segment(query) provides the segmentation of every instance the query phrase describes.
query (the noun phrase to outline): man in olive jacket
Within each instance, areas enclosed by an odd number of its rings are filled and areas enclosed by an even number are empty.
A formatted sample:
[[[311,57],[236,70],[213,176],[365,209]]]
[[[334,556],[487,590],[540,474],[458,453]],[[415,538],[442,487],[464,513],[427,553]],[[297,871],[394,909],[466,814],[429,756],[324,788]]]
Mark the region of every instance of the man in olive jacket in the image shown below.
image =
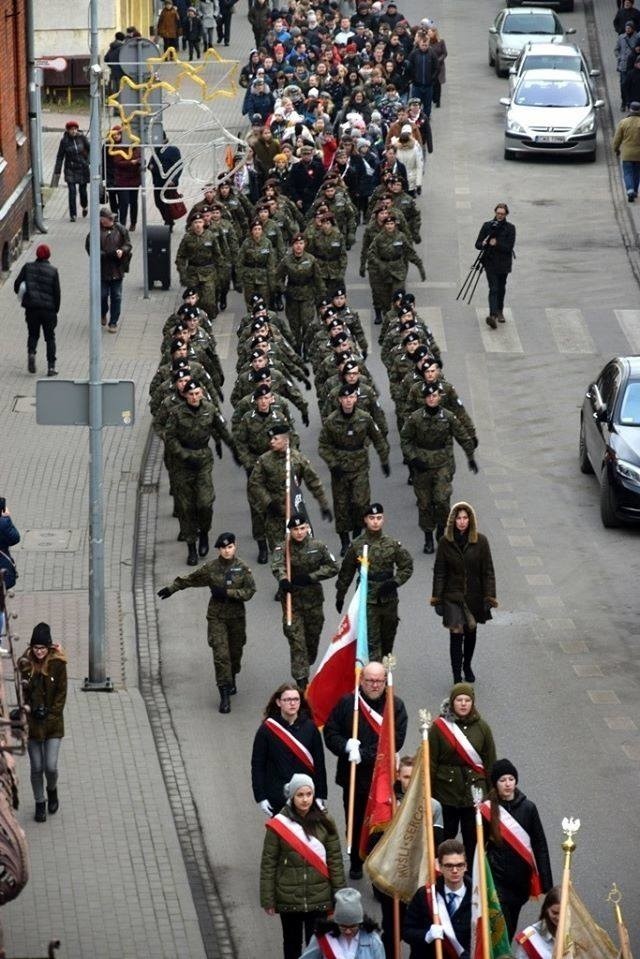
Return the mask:
[[[640,102],[634,100],[629,106],[629,115],[621,120],[618,124],[615,132],[612,145],[616,155],[621,157],[624,182],[627,197],[629,202],[634,202],[637,197],[640,183]]]
[[[56,346],[55,331],[61,299],[61,294],[58,270],[49,263],[51,252],[48,245],[40,244],[36,250],[36,260],[24,265],[15,280],[14,290],[18,295],[22,284],[25,284],[21,302],[24,309],[28,332],[27,350],[28,354],[28,369],[30,373],[36,373],[36,351],[41,328],[45,339],[49,377],[57,375],[56,366]]]

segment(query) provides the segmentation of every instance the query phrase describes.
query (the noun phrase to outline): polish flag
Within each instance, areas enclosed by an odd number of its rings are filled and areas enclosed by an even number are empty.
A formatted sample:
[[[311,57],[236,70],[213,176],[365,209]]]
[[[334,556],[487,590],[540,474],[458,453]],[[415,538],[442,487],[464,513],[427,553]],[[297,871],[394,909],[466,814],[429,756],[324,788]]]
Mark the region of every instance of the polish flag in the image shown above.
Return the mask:
[[[324,726],[333,708],[342,697],[353,691],[356,656],[358,613],[360,602],[360,585],[355,592],[347,611],[341,620],[338,629],[306,690],[306,699],[316,725],[320,728]]]

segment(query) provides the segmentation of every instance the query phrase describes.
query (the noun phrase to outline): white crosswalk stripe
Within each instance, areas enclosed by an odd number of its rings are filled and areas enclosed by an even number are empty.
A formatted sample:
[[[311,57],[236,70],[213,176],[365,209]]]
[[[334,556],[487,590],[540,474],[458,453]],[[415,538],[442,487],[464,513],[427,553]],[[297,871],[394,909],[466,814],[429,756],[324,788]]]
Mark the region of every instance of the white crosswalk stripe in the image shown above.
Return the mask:
[[[506,320],[505,324],[499,323],[496,330],[491,329],[486,322],[487,308],[476,308],[477,319],[483,344],[487,352],[518,353],[524,353],[523,347],[514,322],[512,313],[510,309],[504,309],[504,315]]]
[[[588,354],[597,352],[594,342],[589,331],[581,310],[577,309],[565,309],[547,308],[545,312],[551,331],[554,340],[560,353]]]
[[[640,310],[622,309],[616,309],[614,311],[619,324],[623,331],[629,343],[633,353],[640,353]]]

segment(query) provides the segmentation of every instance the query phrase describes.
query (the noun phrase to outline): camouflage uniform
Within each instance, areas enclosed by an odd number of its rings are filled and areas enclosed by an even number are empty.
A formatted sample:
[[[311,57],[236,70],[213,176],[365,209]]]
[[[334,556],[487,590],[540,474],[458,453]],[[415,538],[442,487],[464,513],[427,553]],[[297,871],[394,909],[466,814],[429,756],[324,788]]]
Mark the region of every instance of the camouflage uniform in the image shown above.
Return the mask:
[[[190,407],[186,401],[172,412],[166,425],[165,440],[170,454],[171,482],[182,537],[187,544],[195,543],[198,533],[210,531],[215,496],[212,473],[213,457],[209,442],[211,435],[232,447],[232,441],[227,429],[225,420],[210,400],[203,398],[198,407]]]
[[[315,258],[305,250],[299,258],[290,250],[278,265],[277,272],[277,286],[285,291],[285,310],[293,336],[293,346],[299,353],[303,346],[303,339],[307,328],[315,316],[315,303],[321,298],[324,291],[324,285],[318,264]]]
[[[440,362],[441,356],[440,349],[435,339],[431,330],[425,322],[416,317],[413,332],[417,332],[420,336],[421,341],[427,348],[430,354]],[[391,324],[381,340],[381,357],[387,366],[386,356],[394,347],[400,343],[405,334],[400,328],[400,322],[399,319],[397,323]]]
[[[360,270],[364,271],[366,263],[367,253],[371,244],[377,235],[384,232],[383,227],[374,219],[366,226],[362,240],[360,262]],[[411,241],[411,233],[403,215],[397,211],[394,211],[397,219],[397,232],[401,232],[410,243]]]
[[[299,390],[283,372],[276,368],[270,368],[272,391],[286,398],[296,406],[304,418],[308,418],[308,405]],[[230,398],[231,404],[235,407],[241,399],[254,391],[257,384],[253,376],[254,370],[252,368],[241,373],[236,382]]]
[[[368,446],[372,442],[383,465],[388,465],[389,445],[369,414],[356,407],[350,416],[345,415],[341,409],[332,412],[323,423],[319,438],[319,454],[330,469],[336,531],[340,534],[352,531],[357,533],[361,530],[364,511],[371,499],[369,480],[369,461]]]
[[[285,453],[271,450],[259,457],[251,475],[248,486],[249,500],[254,509],[265,514],[265,530],[270,549],[274,549],[278,542],[282,542],[285,531],[286,461]],[[290,449],[291,470],[299,485],[303,481],[320,506],[322,511],[329,510],[329,506],[324,489],[318,475],[308,459],[295,449]]]
[[[255,408],[255,401],[251,392],[240,399],[232,414],[231,421],[231,431],[234,436],[242,419],[248,412],[252,412]],[[288,404],[286,400],[278,394],[272,387],[272,392],[275,396],[275,400],[271,407],[277,411],[279,421],[288,423],[293,431],[295,428],[295,423]]]
[[[453,438],[458,442],[469,459],[473,457],[475,443],[453,413],[438,407],[434,415],[427,409],[417,410],[407,418],[401,432],[401,447],[405,460],[412,468],[413,486],[418,506],[420,528],[425,532],[432,532],[437,526],[446,527],[449,512],[455,463],[453,451]]]
[[[420,243],[421,217],[421,213],[414,199],[406,193],[403,192],[399,194],[391,194],[393,199],[393,211],[402,213],[409,228],[411,237],[414,243]]]
[[[331,232],[327,234],[322,230],[317,231],[312,238],[307,240],[306,249],[316,258],[321,277],[327,289],[340,285],[344,285],[344,279],[347,266],[347,252],[344,237],[336,227],[332,227]]]
[[[176,257],[176,265],[182,285],[193,287],[198,290],[199,298],[209,317],[214,318],[218,315],[216,285],[219,264],[223,262],[223,255],[216,237],[209,231],[205,229],[202,235],[198,236],[193,233],[186,233],[181,240]]]
[[[358,312],[352,310],[346,306],[338,310],[337,316],[348,328],[355,339],[362,352],[365,359],[369,349],[365,333]]]
[[[266,312],[265,318],[269,323],[272,328],[276,328],[290,345],[293,339],[288,323],[285,316],[269,309]],[[256,318],[251,311],[242,317],[236,330],[237,335],[241,339],[248,336],[251,325]]]
[[[323,601],[324,597],[321,581],[334,577],[338,571],[338,564],[324,543],[317,539],[308,537],[300,543],[289,537],[290,558],[292,623],[287,626],[286,605],[286,594],[282,596],[283,616],[283,630],[290,646],[291,674],[296,681],[307,683],[310,669],[317,657],[318,647],[324,623]],[[281,542],[274,550],[272,561],[272,573],[278,581],[287,578],[286,568],[285,545]]]
[[[422,261],[404,235],[396,229],[391,235],[385,231],[374,238],[367,252],[366,259],[375,310],[383,311],[389,308],[394,290],[404,285],[410,261],[418,268],[422,281],[426,278]]]
[[[477,435],[474,422],[459,397],[453,385],[441,377],[438,382],[441,393],[440,407],[453,413],[470,436],[475,440]],[[422,390],[426,382],[423,377],[414,373],[413,380],[404,382],[406,400],[403,409],[405,418],[415,411],[423,407],[424,403]]]
[[[378,400],[377,392],[374,387],[360,379],[357,384],[358,409],[362,410],[370,415],[383,436],[387,439],[388,433],[388,426],[384,411]],[[323,421],[331,413],[340,407],[338,398],[342,381],[332,388],[322,403],[321,414]]]
[[[233,268],[238,261],[239,251],[238,235],[233,223],[223,217],[218,223],[211,223],[208,229],[217,239],[220,248],[223,254],[218,271],[217,293],[220,309],[226,309],[228,295],[231,284]]]
[[[191,574],[177,577],[168,588],[171,594],[177,591],[194,587],[224,587],[227,593],[224,599],[210,598],[207,611],[208,643],[212,651],[217,686],[231,685],[240,671],[243,649],[246,642],[246,621],[245,604],[255,595],[256,587],[251,569],[236,555],[232,560],[226,560],[221,557],[202,565]]]
[[[263,235],[270,241],[275,253],[278,263],[285,256],[286,248],[282,227],[274,218],[270,218],[265,221],[261,221],[263,229]]]
[[[264,237],[257,243],[251,235],[244,240],[240,249],[236,272],[239,280],[242,285],[247,306],[251,306],[251,298],[254,293],[261,295],[266,303],[270,303],[272,296],[275,291],[275,275],[277,263],[273,249],[269,240]]]
[[[247,235],[249,224],[253,214],[252,208],[250,203],[247,199],[248,206],[242,201],[246,198],[230,193],[228,197],[224,198],[217,193],[216,201],[228,215],[233,223],[238,237],[244,237]]]
[[[159,367],[151,382],[149,389],[151,415],[155,418],[166,397],[172,393],[175,385],[172,379],[172,363],[165,363]],[[191,377],[205,392],[217,408],[218,404],[214,396],[214,385],[210,376],[201,364],[188,356],[186,360],[189,366]]]
[[[367,609],[369,659],[378,660],[392,652],[399,621],[397,587],[403,585],[413,574],[413,561],[409,552],[397,541],[382,532],[365,529],[350,545],[343,560],[336,586],[336,602],[341,606],[351,582],[358,571],[363,545],[368,545],[369,572],[368,576]]]

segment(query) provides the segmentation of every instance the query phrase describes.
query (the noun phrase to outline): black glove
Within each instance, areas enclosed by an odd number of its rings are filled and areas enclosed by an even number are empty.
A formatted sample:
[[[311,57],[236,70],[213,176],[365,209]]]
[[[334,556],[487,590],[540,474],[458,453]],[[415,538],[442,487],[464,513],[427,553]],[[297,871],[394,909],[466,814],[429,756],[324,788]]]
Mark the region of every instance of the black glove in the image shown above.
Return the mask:
[[[309,422],[310,424],[308,412],[306,412],[301,414],[303,415],[301,416],[303,424],[305,427],[309,427]]]
[[[234,463],[238,466],[243,466],[242,462],[238,454],[238,452],[235,446],[231,446],[231,452]]]
[[[305,376],[308,378],[310,374],[310,371],[307,365],[302,365],[302,370]]]
[[[217,388],[216,392],[219,399],[222,404],[224,401],[224,394],[222,390]]]
[[[281,593],[290,593],[291,591],[292,584],[290,580],[286,578],[282,578],[284,579],[279,580],[279,589]]]
[[[397,594],[398,586],[397,582],[393,579],[382,582],[378,590],[378,598],[387,598]]]
[[[272,502],[267,507],[267,512],[270,516],[275,517],[281,517],[282,515],[281,509],[279,505]]]
[[[330,469],[330,472],[333,479],[338,480],[342,479],[346,473],[343,468],[337,466]]]
[[[169,587],[162,587],[157,593],[158,597],[164,600],[168,598],[172,595],[171,591]]]
[[[364,361],[366,361],[368,354],[368,352],[366,351],[362,351],[362,356]]]
[[[391,469],[389,463],[383,463],[381,466],[382,472],[385,477],[389,477],[391,474]]]
[[[212,598],[219,600],[224,600],[227,596],[227,591],[226,587],[222,586],[217,586],[213,585],[215,586],[210,586],[210,591]]]
[[[421,196],[422,192],[422,190],[421,186],[419,186],[416,188],[416,192],[418,196]]]
[[[321,509],[321,518],[328,522],[332,522],[333,518],[333,514],[331,510],[327,507],[328,508]]]
[[[484,609],[486,614],[490,614],[493,608],[493,604],[489,601],[485,599],[484,605]]]
[[[304,385],[306,390],[309,391],[311,390],[312,386],[311,382],[307,379],[305,379],[304,381],[303,379]]]
[[[250,477],[253,471],[253,467],[245,467],[245,471],[248,479]]]
[[[478,474],[479,468],[474,458],[470,457],[468,460],[468,466],[470,471],[475,474]]]
[[[435,612],[438,616],[442,617],[444,614],[444,607],[442,603],[437,603],[434,607]]]
[[[474,449],[477,449],[478,445],[478,440],[477,436],[474,436],[473,439]]]
[[[313,580],[309,574],[304,572],[294,575],[291,581],[292,585],[297,586],[308,586],[313,584]]]
[[[421,459],[416,457],[410,460],[408,465],[414,470],[419,473],[425,472],[427,469],[427,464]]]
[[[336,597],[336,599],[335,606],[338,613],[341,614],[343,609],[344,602],[344,598],[342,598]]]
[[[222,445],[221,440],[217,439],[214,444],[216,455],[217,453],[218,458],[222,459]]]

